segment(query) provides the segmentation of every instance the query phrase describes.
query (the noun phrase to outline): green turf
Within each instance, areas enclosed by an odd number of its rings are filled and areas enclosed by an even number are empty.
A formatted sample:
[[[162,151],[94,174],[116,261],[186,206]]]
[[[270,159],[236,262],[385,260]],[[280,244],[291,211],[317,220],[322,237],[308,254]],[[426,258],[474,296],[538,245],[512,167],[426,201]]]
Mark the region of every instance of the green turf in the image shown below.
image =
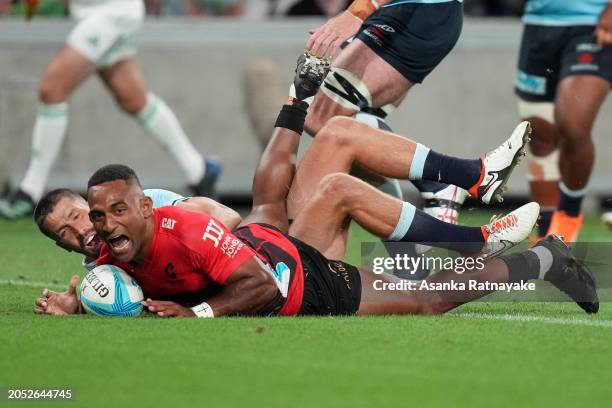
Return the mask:
[[[612,357],[612,307],[606,302],[597,316],[587,316],[571,303],[536,303],[478,302],[461,307],[454,313],[439,317],[315,318],[257,318],[165,320],[155,318],[107,319],[81,315],[61,318],[36,316],[31,312],[40,288],[1,283],[0,296],[0,387],[67,387],[74,390],[75,401],[48,406],[119,407],[137,406],[166,407],[269,407],[302,406],[306,407],[451,406],[608,406],[612,398]],[[36,286],[36,282],[64,284],[72,273],[81,273],[79,255],[66,255],[37,233],[31,222],[0,223],[0,280]],[[612,236],[594,218],[587,221],[582,237],[594,241],[610,240]],[[351,260],[359,262],[358,241],[371,239],[358,229],[352,233]],[[478,223],[488,215],[469,212],[463,222]],[[494,319],[490,317],[536,319],[524,321]]]

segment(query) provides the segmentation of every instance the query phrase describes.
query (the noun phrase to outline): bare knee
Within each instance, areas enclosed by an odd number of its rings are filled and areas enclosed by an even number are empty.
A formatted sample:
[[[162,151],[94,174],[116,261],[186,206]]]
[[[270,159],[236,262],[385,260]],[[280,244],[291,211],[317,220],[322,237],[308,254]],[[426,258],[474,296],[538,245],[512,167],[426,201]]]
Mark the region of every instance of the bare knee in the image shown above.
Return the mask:
[[[590,143],[592,143],[590,129],[587,128],[578,124],[574,124],[567,122],[561,122],[558,126],[561,147],[567,150],[573,150]]]
[[[139,93],[132,93],[132,94],[125,92],[114,92],[115,100],[117,104],[125,113],[133,115],[137,114],[142,111],[145,107],[146,103],[146,95]]]
[[[69,91],[56,83],[49,78],[43,78],[40,85],[39,90],[39,100],[44,104],[57,104],[61,103],[66,102],[69,96]]]
[[[327,122],[319,132],[314,143],[325,144],[326,149],[345,149],[349,148],[352,141],[351,135],[353,126],[357,123],[353,119],[342,116],[335,116],[327,121]]]
[[[333,173],[327,175],[321,179],[317,192],[318,197],[329,203],[334,203],[339,207],[348,207],[352,201],[350,196],[355,193],[355,190],[350,175],[343,173]]]

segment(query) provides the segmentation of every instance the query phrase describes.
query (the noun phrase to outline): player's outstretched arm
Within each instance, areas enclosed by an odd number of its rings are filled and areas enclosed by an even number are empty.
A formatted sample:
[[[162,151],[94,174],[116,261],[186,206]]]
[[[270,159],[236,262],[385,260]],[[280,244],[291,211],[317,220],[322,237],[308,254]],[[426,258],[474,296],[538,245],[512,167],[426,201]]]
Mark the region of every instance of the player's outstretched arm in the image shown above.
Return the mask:
[[[276,128],[273,135],[261,157],[255,172],[253,187],[253,204],[251,212],[244,220],[243,224],[262,222],[272,225],[283,231],[288,231],[288,223],[286,209],[286,198],[296,171],[296,153],[299,146],[300,134],[285,128]]]
[[[389,2],[389,0],[354,0],[346,11],[331,19],[323,25],[310,31],[311,36],[306,46],[307,50],[318,56],[329,56],[333,58],[336,56],[341,45],[349,38],[357,33],[363,21],[379,8]]]
[[[242,220],[242,219],[238,212],[216,201],[206,197],[191,197],[176,204],[178,207],[192,211],[205,213],[220,221],[230,230],[234,229]]]
[[[265,313],[280,295],[278,287],[272,275],[266,271],[255,256],[246,261],[231,274],[220,293],[203,303],[191,309],[173,302],[149,300],[144,301],[143,305],[151,312],[161,317],[216,317],[236,315],[253,315]]]
[[[286,212],[286,199],[296,171],[296,156],[303,127],[308,107],[329,71],[329,60],[317,58],[305,52],[298,60],[294,81],[291,87],[289,100],[280,111],[275,127],[274,133],[262,155],[256,169],[253,184],[253,205],[251,213],[242,223],[245,224],[257,222],[270,224],[284,231],[288,230],[288,224]]]
[[[70,281],[67,291],[63,292],[57,292],[46,289],[43,290],[41,298],[36,299],[35,304],[36,304],[35,313],[39,314],[56,315],[80,314],[85,312],[76,294],[76,288],[79,282],[79,275],[73,275]]]

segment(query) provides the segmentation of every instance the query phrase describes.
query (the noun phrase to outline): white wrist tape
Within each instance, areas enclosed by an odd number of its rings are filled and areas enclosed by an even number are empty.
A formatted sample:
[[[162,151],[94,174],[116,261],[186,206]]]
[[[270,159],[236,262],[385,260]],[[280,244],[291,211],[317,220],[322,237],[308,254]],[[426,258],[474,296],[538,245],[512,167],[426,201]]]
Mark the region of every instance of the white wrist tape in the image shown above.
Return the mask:
[[[192,310],[198,318],[213,318],[214,314],[213,310],[209,304],[205,302],[202,303],[193,307],[192,306]]]

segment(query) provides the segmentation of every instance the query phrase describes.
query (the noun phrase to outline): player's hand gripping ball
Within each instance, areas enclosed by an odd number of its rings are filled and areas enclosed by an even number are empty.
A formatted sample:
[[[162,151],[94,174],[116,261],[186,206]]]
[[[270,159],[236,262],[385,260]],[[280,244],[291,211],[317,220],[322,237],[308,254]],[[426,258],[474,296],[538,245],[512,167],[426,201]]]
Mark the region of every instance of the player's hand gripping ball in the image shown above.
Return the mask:
[[[140,287],[133,278],[120,268],[113,265],[101,265],[88,272],[81,284],[80,291],[80,300],[85,310],[89,313],[101,316],[113,316],[126,317],[139,315],[143,309],[142,302],[144,298]]]

